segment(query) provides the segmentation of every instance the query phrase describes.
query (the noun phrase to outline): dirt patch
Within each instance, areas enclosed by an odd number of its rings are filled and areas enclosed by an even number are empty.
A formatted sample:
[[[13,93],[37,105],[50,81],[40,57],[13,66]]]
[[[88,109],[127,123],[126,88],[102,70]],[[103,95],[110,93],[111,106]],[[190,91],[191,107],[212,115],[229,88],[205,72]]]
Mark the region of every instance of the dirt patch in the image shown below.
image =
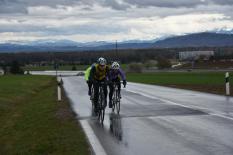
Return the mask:
[[[56,117],[61,120],[66,120],[75,118],[75,115],[71,109],[68,98],[67,98],[64,90],[62,87],[62,101],[57,101],[57,104],[59,104],[59,107],[57,112],[56,113]]]

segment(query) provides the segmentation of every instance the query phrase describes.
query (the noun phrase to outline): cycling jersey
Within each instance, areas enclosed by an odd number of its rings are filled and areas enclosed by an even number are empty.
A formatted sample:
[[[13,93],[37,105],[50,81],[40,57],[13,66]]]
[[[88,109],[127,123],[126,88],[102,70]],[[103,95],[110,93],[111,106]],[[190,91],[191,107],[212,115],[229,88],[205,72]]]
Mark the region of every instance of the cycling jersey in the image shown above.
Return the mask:
[[[110,69],[109,74],[109,80],[114,80],[118,78],[120,77],[118,76],[120,76],[122,80],[126,80],[126,77],[124,73],[121,68],[118,70]]]
[[[107,77],[109,70],[109,66],[105,65],[103,69],[101,71],[99,64],[96,65],[91,68],[90,76],[89,79],[92,80],[92,79],[100,81],[105,79]]]

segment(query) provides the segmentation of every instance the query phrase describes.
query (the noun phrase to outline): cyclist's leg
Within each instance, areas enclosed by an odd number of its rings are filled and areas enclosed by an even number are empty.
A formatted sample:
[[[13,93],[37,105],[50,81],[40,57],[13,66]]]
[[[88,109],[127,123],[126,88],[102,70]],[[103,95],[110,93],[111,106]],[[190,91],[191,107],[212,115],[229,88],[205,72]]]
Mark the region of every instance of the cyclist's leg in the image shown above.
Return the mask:
[[[109,86],[109,91],[110,89],[109,96],[109,108],[112,108],[112,103],[113,89],[113,83],[110,83]]]
[[[94,101],[94,86],[95,85],[91,84],[91,92],[90,99]]]
[[[105,108],[107,105],[107,95],[108,93],[107,88],[107,84],[106,84],[103,86],[105,98]]]
[[[88,95],[91,96],[91,91],[92,83],[90,81],[88,84]]]
[[[119,97],[121,98],[121,87],[120,78],[117,78],[117,82],[118,88]]]
[[[99,89],[99,84],[97,83],[95,83],[93,84],[94,88],[94,99],[95,111],[99,110],[95,107],[98,107],[98,103]]]

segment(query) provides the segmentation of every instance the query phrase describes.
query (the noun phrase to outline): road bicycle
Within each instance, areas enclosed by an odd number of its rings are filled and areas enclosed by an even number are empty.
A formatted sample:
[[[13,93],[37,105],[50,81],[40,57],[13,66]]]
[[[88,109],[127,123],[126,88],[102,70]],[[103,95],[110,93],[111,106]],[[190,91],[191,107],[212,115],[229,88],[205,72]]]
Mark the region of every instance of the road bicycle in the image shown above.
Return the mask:
[[[104,87],[106,86],[106,82],[95,82],[95,84],[99,85],[99,94],[97,104],[96,106],[98,107],[95,107],[94,100],[94,88],[91,89],[91,97],[92,105],[92,109],[95,113],[95,114],[98,118],[99,121],[101,121],[99,122],[103,124],[104,119],[105,115],[105,111],[106,105],[105,106],[106,101],[105,103]],[[97,111],[95,112],[95,108],[97,108]]]
[[[92,84],[91,89],[91,94],[90,98],[92,105],[92,112],[94,115],[94,86]]]

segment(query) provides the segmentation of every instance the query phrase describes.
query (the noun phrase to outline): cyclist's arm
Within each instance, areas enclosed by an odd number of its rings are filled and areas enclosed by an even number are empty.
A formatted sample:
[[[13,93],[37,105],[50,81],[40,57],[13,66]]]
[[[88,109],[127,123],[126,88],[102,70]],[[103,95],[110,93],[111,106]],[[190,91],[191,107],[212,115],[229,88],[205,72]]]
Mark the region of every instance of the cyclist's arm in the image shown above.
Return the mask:
[[[125,81],[126,79],[126,78],[125,74],[121,68],[119,69],[119,73],[120,75],[122,80]]]
[[[88,81],[89,79],[91,67],[88,67],[88,69],[86,69],[85,74],[85,80]]]
[[[90,80],[88,81],[93,81],[95,72],[96,71],[95,67],[92,67],[90,71],[90,74],[88,79]]]
[[[106,79],[107,81],[110,80],[110,70],[109,66],[107,66],[106,71]]]

